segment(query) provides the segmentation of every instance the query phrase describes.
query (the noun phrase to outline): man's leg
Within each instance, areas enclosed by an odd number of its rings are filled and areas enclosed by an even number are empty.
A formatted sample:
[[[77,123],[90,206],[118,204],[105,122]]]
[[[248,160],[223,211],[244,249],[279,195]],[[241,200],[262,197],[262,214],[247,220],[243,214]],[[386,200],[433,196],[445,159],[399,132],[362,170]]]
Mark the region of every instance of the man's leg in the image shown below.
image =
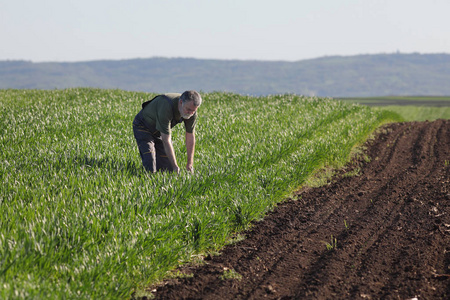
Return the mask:
[[[156,164],[156,154],[154,138],[150,131],[146,130],[145,127],[133,124],[133,130],[140,154],[143,165],[146,170],[153,173],[157,171]]]
[[[162,141],[160,137],[156,137],[149,131],[143,126],[133,124],[133,130],[134,134],[139,150],[141,158],[144,168],[148,171],[153,173],[160,170],[163,171],[174,171],[167,156],[165,152],[164,146]]]

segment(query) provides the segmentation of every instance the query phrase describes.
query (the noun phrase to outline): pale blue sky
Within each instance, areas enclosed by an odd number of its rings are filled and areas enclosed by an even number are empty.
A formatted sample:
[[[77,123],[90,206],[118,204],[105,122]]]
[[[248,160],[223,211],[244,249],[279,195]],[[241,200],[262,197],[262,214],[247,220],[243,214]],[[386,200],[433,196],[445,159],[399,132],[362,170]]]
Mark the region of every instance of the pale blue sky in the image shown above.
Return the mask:
[[[20,0],[0,0],[0,60],[63,61],[83,61],[105,59],[119,59],[159,57],[190,57],[195,58],[277,60],[293,61],[332,55],[346,55],[402,52],[407,53],[450,53],[450,0],[219,0]]]

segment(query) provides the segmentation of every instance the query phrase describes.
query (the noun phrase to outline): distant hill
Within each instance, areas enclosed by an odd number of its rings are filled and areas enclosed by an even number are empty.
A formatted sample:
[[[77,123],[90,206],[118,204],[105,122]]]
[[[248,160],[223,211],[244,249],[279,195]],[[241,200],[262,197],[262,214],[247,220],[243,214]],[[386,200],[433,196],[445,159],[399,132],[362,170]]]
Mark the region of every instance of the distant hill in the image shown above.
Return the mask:
[[[60,89],[72,87],[92,87],[154,92],[179,92],[189,89],[194,89],[205,92],[216,91],[227,91],[241,94],[258,95],[293,93],[300,95],[334,97],[361,97],[395,95],[432,95],[437,96],[450,95],[450,54],[415,54],[388,54],[345,56],[332,56],[294,62],[276,61],[217,60],[184,58],[162,58],[158,57],[145,59],[111,60],[68,63],[34,63],[26,61],[0,61],[0,89]]]

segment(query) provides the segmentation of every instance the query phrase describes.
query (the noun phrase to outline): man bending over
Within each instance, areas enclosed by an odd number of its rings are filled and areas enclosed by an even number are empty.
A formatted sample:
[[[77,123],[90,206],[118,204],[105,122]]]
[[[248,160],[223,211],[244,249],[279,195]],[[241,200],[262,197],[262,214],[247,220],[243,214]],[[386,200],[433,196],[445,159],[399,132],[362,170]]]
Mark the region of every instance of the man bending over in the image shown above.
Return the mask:
[[[133,122],[133,131],[137,143],[144,168],[152,173],[160,170],[180,173],[172,143],[171,134],[171,129],[178,124],[183,122],[185,126],[185,138],[187,153],[187,162],[186,169],[193,173],[193,162],[195,146],[195,135],[194,131],[197,118],[197,109],[201,105],[202,99],[199,93],[195,91],[186,91],[182,94],[174,93],[169,93],[156,96],[153,99],[142,104],[142,109],[136,116]]]

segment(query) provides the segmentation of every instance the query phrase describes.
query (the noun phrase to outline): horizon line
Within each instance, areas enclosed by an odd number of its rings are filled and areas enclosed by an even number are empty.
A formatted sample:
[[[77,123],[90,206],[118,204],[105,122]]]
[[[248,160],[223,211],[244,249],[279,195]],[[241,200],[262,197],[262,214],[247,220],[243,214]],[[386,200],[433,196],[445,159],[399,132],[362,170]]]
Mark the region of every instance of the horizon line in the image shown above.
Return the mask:
[[[326,58],[341,57],[373,56],[386,55],[450,55],[450,53],[443,52],[423,53],[415,51],[413,52],[404,52],[396,51],[394,52],[366,53],[345,55],[335,54],[325,55],[319,56],[312,58],[308,58],[296,60],[268,59],[267,60],[261,59],[242,59],[232,58],[228,59],[220,58],[202,58],[194,57],[172,56],[157,56],[143,57],[123,58],[111,59],[107,58],[99,59],[94,59],[71,61],[58,61],[56,60],[52,61],[50,60],[36,61],[24,59],[4,59],[0,60],[0,62],[24,62],[36,64],[47,63],[82,63],[112,61],[127,61],[136,60],[159,59],[185,59],[194,60],[217,61],[231,61],[254,62],[279,62],[294,63],[299,62]]]

